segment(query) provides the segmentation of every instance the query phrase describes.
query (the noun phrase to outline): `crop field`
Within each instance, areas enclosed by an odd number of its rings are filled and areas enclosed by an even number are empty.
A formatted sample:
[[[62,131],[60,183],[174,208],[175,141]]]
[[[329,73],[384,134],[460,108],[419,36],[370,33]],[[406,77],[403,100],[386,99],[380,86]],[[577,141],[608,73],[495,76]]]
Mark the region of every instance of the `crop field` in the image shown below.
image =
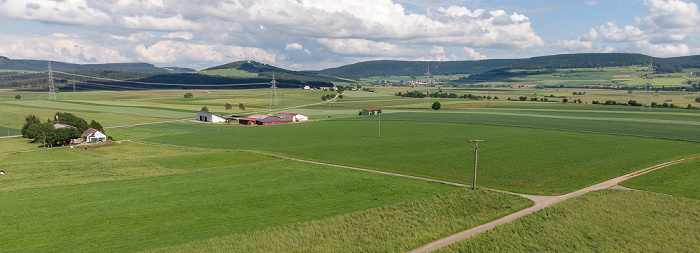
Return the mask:
[[[663,169],[654,171],[632,179],[622,182],[621,185],[632,188],[692,198],[700,199],[700,158],[673,165]]]
[[[554,205],[550,207],[452,245],[437,252],[558,252],[581,251],[619,252],[695,252],[700,241],[697,224],[700,224],[700,200],[654,193],[618,190],[602,190],[589,193]]]
[[[563,194],[617,176],[674,158],[695,155],[700,148],[700,143],[625,136],[527,128],[450,123],[403,121],[385,121],[381,123],[381,138],[377,138],[378,121],[348,121],[336,120],[300,124],[259,127],[234,127],[215,132],[205,132],[148,138],[144,141],[204,148],[231,149],[249,149],[280,153],[300,158],[467,183],[473,175],[470,166],[473,162],[471,147],[465,140],[472,139],[485,139],[490,141],[481,148],[479,163],[481,168],[478,180],[482,186],[530,194]],[[315,138],[308,138],[310,132]]]
[[[18,235],[12,240],[3,242],[2,251],[135,251],[180,244],[214,237],[251,232],[281,225],[320,219],[421,199],[454,191],[455,187],[415,180],[288,161],[244,152],[187,150],[158,150],[167,148],[124,143],[120,145],[97,146],[90,150],[65,148],[13,154],[0,163],[7,174],[0,178],[0,201],[4,205],[0,216],[0,233]],[[468,211],[479,215],[475,222],[492,219],[511,211],[523,208],[529,204],[527,200],[496,193],[504,201],[492,204],[500,209],[474,209]],[[483,198],[494,193],[478,193],[466,197],[472,199]],[[464,228],[465,224],[438,232],[443,234]],[[34,157],[48,157],[46,162]]]

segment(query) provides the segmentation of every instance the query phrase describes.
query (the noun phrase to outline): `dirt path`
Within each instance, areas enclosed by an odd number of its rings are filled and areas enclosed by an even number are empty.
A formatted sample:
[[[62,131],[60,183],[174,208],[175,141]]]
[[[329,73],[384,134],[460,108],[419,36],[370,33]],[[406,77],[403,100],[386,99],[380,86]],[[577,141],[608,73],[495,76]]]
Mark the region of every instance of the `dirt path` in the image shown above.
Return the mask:
[[[480,233],[491,229],[495,227],[506,223],[567,199],[582,195],[592,191],[610,188],[615,186],[619,183],[628,179],[665,167],[679,163],[688,160],[700,158],[700,156],[689,158],[676,160],[656,165],[631,173],[591,186],[564,195],[556,196],[531,196],[531,200],[535,202],[533,206],[495,220],[436,241],[411,251],[413,253],[417,253],[430,252]]]

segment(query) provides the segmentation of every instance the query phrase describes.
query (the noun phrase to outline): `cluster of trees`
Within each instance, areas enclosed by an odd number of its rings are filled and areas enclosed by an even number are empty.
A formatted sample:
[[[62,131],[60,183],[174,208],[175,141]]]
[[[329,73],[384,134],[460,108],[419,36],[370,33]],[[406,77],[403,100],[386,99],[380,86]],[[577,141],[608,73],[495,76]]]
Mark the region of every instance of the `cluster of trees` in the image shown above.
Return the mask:
[[[337,95],[335,94],[328,94],[323,96],[320,98],[324,101],[331,99],[332,99]],[[341,96],[343,95],[339,95],[339,99],[340,97]]]
[[[573,95],[585,95],[585,93],[583,92],[573,92]]]
[[[474,100],[485,99],[489,100],[491,99],[498,100],[497,96],[492,97],[490,96],[480,96],[469,94],[458,95],[455,93],[444,93],[440,91],[436,92],[430,93],[430,97],[437,98],[458,98]],[[415,90],[412,91],[402,92],[395,93],[396,96],[406,97],[423,98],[427,95],[423,92]]]
[[[25,123],[21,131],[24,138],[29,138],[34,140],[34,142],[40,142],[47,146],[51,147],[55,145],[65,145],[70,144],[73,139],[80,138],[82,133],[91,127],[104,133],[104,129],[102,125],[94,120],[88,123],[82,118],[69,113],[56,113],[54,120],[49,119],[45,122],[42,123],[36,115],[29,115],[25,117]],[[71,126],[67,128],[54,128],[54,123],[59,123]]]

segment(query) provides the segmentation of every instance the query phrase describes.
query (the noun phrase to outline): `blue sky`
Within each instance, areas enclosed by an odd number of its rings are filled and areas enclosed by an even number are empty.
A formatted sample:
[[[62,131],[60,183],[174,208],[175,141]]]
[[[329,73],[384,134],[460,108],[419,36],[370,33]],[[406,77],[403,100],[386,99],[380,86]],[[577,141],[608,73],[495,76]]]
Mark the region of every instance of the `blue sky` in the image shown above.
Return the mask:
[[[370,60],[384,59],[407,60],[467,60],[521,58],[552,54],[600,52],[639,53],[660,57],[684,56],[700,54],[700,12],[696,1],[680,0],[579,0],[563,1],[541,0],[496,0],[488,1],[426,0],[204,0],[198,1],[182,0],[5,0],[0,2],[0,55],[15,59],[40,59],[79,63],[146,62],[161,66],[174,66],[201,69],[238,60],[253,60],[296,70],[320,69]]]

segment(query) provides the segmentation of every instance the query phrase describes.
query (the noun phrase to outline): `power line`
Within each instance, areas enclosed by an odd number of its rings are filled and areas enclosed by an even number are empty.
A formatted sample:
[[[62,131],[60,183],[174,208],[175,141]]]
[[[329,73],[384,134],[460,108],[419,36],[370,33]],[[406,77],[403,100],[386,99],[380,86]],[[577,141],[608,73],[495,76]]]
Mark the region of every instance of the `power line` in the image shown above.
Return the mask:
[[[54,72],[68,75],[94,79],[107,81],[118,82],[132,83],[139,84],[153,85],[174,86],[184,86],[207,87],[212,87],[235,86],[241,86],[256,85],[269,84],[269,82],[255,83],[240,83],[218,84],[186,84],[164,83],[159,83],[145,82],[137,81],[123,80],[108,78],[96,77],[83,75],[64,72],[58,71],[54,71]],[[289,83],[285,83],[275,82],[278,84],[287,84]],[[297,85],[299,84],[288,84],[290,85]]]
[[[475,147],[473,148],[475,151],[474,165],[474,169],[473,180],[472,189],[475,190],[476,185],[476,181],[477,175],[476,177],[477,167],[478,149],[478,143],[481,142],[488,142],[485,140],[468,140],[469,143],[473,142],[475,143]]]

